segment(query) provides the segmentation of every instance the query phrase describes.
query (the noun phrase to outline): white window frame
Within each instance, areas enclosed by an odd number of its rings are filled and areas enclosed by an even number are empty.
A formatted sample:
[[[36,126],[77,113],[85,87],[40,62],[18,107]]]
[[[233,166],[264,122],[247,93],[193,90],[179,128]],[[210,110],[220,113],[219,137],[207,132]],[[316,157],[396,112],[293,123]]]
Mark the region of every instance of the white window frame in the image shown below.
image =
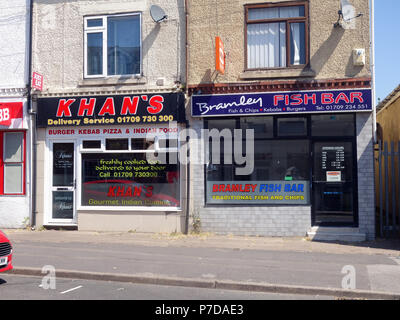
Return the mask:
[[[154,144],[156,150],[135,150],[131,148],[130,139],[135,138],[130,134],[126,134],[124,130],[130,127],[121,127],[123,133],[113,136],[101,134],[99,137],[87,137],[76,133],[69,136],[49,136],[46,131],[46,142],[45,163],[52,163],[52,144],[60,142],[69,142],[73,141],[75,143],[76,167],[75,176],[76,180],[75,199],[75,211],[76,221],[70,225],[76,225],[78,215],[80,211],[97,212],[113,212],[117,211],[122,212],[172,212],[181,213],[183,210],[183,203],[185,188],[184,178],[185,164],[179,163],[179,193],[180,207],[168,207],[156,206],[152,207],[140,206],[112,207],[106,206],[82,206],[81,202],[82,182],[82,154],[97,153],[150,153],[164,151],[179,152],[183,143],[178,142],[178,148],[165,149],[158,148],[158,142]],[[129,150],[105,150],[105,138],[127,138],[128,142]],[[63,222],[58,223],[54,220],[48,221],[51,216],[51,204],[48,198],[46,202],[45,219],[45,225],[69,225]],[[82,143],[87,140],[101,140],[101,149],[84,149]],[[45,171],[45,189],[50,191],[52,183],[52,172]],[[163,138],[179,138],[179,132],[177,133],[165,133]],[[90,129],[98,129],[108,128],[103,126],[93,127],[89,126]],[[146,132],[141,135],[138,135],[137,138],[146,137]],[[150,126],[156,128],[161,127],[156,125]],[[159,134],[155,134],[155,139],[157,139]],[[61,127],[60,129],[69,129]]]
[[[182,212],[183,208],[182,202],[183,200],[184,186],[184,182],[181,171],[184,166],[179,162],[179,193],[180,207],[171,207],[153,206],[155,207],[137,206],[115,207],[109,206],[96,206],[82,205],[82,154],[99,153],[109,154],[118,153],[140,153],[169,152],[180,152],[180,148],[181,146],[178,139],[178,148],[159,148],[158,143],[158,137],[155,135],[155,150],[135,150],[131,148],[131,142],[132,136],[126,134],[122,134],[114,137],[106,137],[103,136],[93,140],[101,140],[101,149],[83,149],[82,146],[84,140],[92,140],[77,136],[76,142],[78,145],[77,159],[78,163],[76,172],[77,172],[76,194],[77,204],[77,211],[87,210],[88,211],[118,211],[123,212],[127,211],[134,212],[146,211],[153,212],[157,212],[161,211],[168,212]],[[128,139],[128,150],[106,150],[105,146],[107,138],[110,139]],[[169,135],[165,133],[165,136],[168,140]],[[170,135],[175,139],[175,135]]]
[[[79,152],[87,153],[94,152],[100,152],[98,151],[104,152],[105,150],[105,144],[103,140],[103,138],[81,138],[78,145],[79,145]],[[84,148],[83,146],[83,142],[85,141],[100,141],[100,148]]]
[[[132,12],[134,13],[118,14],[108,15],[90,16],[84,17],[84,78],[90,79],[97,78],[108,78],[133,77],[142,76],[142,66],[143,68],[142,59],[142,12]],[[111,75],[108,75],[108,58],[107,53],[108,49],[107,24],[108,17],[122,17],[124,16],[139,16],[139,21],[140,51],[139,49],[140,55],[140,70],[138,74]],[[102,33],[103,41],[103,49],[102,74],[90,75],[88,73],[87,48],[88,43],[87,39],[87,35],[91,33]],[[102,26],[92,27],[87,27],[88,20],[94,20],[97,19],[102,19]]]
[[[50,139],[46,140],[45,163],[49,164],[50,168],[49,170],[45,170],[45,182],[44,182],[46,193],[45,191],[44,218],[44,226],[78,226],[78,217],[77,194],[78,190],[77,185],[78,155],[79,153],[77,149],[77,141],[75,138],[67,137],[56,137],[58,138]],[[53,202],[52,193],[56,187],[53,187],[53,147],[55,143],[74,143],[74,172],[75,186],[68,188],[73,190],[74,194],[73,205],[74,205],[73,212],[73,219],[56,219],[52,217],[52,206]],[[68,191],[73,191],[71,190],[65,190]]]

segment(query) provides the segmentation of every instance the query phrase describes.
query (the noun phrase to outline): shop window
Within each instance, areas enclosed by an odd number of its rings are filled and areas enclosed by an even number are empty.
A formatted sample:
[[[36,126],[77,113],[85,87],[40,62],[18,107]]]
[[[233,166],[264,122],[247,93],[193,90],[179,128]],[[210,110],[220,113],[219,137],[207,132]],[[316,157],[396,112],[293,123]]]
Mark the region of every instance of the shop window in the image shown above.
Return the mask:
[[[273,117],[260,117],[255,121],[251,118],[242,118],[237,123],[237,129],[244,129],[255,128],[255,141],[242,141],[242,153],[246,148],[246,144],[254,143],[253,152],[247,160],[253,161],[254,169],[251,174],[239,175],[237,169],[246,165],[237,163],[231,154],[225,154],[224,143],[220,143],[220,155],[218,159],[210,158],[206,168],[206,204],[223,204],[254,205],[266,204],[273,205],[310,204],[310,160],[309,139],[273,139]],[[293,120],[284,131],[293,137],[297,132],[306,135],[307,131],[306,118],[287,118]],[[208,125],[209,130],[213,128],[214,120],[209,120]],[[214,147],[210,139],[210,150]],[[301,131],[297,122],[301,122]],[[226,161],[228,156],[232,161]],[[294,129],[290,127],[295,123]]]
[[[268,4],[246,5],[246,24],[247,32],[246,36],[247,56],[247,69],[258,69],[281,68],[304,65],[308,63],[307,48],[308,13],[307,2],[300,2],[289,2],[284,5]]]
[[[82,148],[85,149],[101,149],[101,140],[84,140],[82,143]]]
[[[180,196],[179,165],[177,161],[177,153],[173,152],[143,153],[144,152],[130,153],[105,153],[82,153],[82,172],[81,205],[93,207],[172,207],[176,208],[180,207]]]
[[[154,139],[142,138],[132,138],[131,141],[131,150],[154,150]]]
[[[212,166],[212,170],[208,170],[207,180],[220,181],[226,180],[245,181],[294,180],[309,180],[309,144],[308,140],[256,140],[254,143],[254,170],[252,174],[248,175],[235,175],[237,164],[228,165],[223,163]]]
[[[246,117],[240,118],[240,124],[242,129],[244,130],[249,129],[253,129],[254,130],[254,134],[256,138],[272,138],[273,136],[273,118],[272,116],[270,117]]]
[[[208,121],[208,127],[211,131],[211,129],[216,129],[220,131],[221,131],[225,129],[229,129],[233,134],[233,131],[236,127],[236,119],[213,119]]]
[[[106,139],[106,150],[127,150],[129,149],[128,138],[124,138],[126,139]]]
[[[135,13],[133,14],[115,15],[91,17],[84,18],[85,54],[84,60],[85,62],[85,77],[100,77],[120,75],[136,75],[141,74],[141,13]]]
[[[304,117],[292,117],[288,118],[278,118],[277,121],[277,133],[279,137],[294,136],[306,136],[307,134],[307,119]]]
[[[25,132],[0,132],[0,195],[16,195],[25,193]]]
[[[324,114],[322,115],[311,115],[311,132],[312,136],[325,136],[329,137],[348,136],[355,136],[354,114]]]
[[[178,147],[178,139],[174,138],[170,138],[168,139],[159,139],[158,141],[158,145],[159,149],[177,149]]]

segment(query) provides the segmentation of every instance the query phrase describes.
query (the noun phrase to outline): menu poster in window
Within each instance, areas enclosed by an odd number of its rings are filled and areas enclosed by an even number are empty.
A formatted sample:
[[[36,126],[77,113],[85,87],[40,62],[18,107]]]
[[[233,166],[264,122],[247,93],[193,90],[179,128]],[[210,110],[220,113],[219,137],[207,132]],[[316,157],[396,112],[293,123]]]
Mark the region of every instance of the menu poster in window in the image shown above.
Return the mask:
[[[73,217],[73,198],[74,192],[72,191],[54,191],[53,194],[53,211],[52,215],[53,219],[72,219]]]
[[[180,201],[179,166],[176,162],[170,161],[173,157],[173,153],[165,153],[166,162],[154,161],[148,158],[145,153],[100,153],[82,154],[82,206],[137,206],[180,207]]]
[[[321,170],[328,172],[334,172],[341,171],[346,169],[345,164],[345,146],[323,146],[321,150]],[[337,176],[327,174],[327,181],[334,181],[331,179],[340,179],[340,175],[335,175]]]

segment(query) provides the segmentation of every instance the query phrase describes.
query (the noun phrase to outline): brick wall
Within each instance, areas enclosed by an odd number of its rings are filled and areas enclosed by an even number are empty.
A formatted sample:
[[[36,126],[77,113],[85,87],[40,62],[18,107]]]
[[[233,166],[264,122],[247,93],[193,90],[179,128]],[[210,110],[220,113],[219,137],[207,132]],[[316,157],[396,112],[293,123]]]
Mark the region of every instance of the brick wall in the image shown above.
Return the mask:
[[[356,118],[357,138],[357,150],[358,172],[358,195],[359,217],[359,228],[361,233],[365,233],[369,241],[375,238],[375,198],[374,175],[374,162],[373,147],[372,125],[373,121],[371,113],[358,113]]]

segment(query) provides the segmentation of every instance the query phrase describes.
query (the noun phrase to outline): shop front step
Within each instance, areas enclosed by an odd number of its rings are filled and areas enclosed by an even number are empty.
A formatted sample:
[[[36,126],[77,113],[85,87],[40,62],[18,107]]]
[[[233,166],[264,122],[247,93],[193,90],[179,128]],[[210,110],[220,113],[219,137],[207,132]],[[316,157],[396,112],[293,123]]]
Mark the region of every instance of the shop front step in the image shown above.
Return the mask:
[[[359,242],[366,241],[366,234],[360,232],[358,228],[338,227],[313,227],[308,230],[307,235],[311,240],[318,241],[338,241],[355,242]]]

